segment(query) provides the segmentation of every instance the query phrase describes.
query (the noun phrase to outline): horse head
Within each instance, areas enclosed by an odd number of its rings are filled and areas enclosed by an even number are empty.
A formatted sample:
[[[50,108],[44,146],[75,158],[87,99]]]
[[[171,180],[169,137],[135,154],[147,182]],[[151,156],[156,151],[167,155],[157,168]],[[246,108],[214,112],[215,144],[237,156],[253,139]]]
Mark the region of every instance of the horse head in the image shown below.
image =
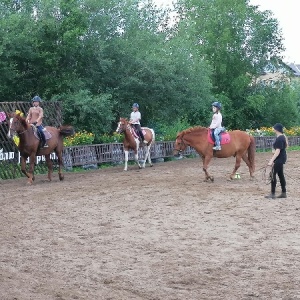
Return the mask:
[[[126,131],[126,128],[128,128],[129,124],[128,120],[125,118],[120,118],[119,123],[118,121],[118,126],[116,130],[116,132],[120,134]]]
[[[17,134],[21,134],[26,131],[28,130],[29,126],[26,122],[26,119],[22,117],[18,114],[14,113],[10,114],[8,114],[9,124],[9,130],[7,135],[10,139],[13,135]]]
[[[182,152],[186,149],[187,145],[184,141],[184,137],[183,139],[184,134],[182,132],[178,134],[176,138],[174,147],[173,154],[175,156],[180,156]]]

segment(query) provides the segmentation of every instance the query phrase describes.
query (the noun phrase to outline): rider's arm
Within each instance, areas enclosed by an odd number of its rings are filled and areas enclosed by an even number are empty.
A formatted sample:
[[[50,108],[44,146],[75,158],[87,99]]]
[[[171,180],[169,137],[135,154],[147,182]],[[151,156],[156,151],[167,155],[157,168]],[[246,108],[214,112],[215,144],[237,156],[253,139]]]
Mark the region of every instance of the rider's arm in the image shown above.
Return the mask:
[[[29,123],[31,119],[32,115],[31,112],[31,108],[30,108],[27,115],[26,119],[26,123],[27,121]]]
[[[37,120],[36,121],[37,123],[42,122],[43,116],[43,110],[41,107],[39,111],[39,116]]]

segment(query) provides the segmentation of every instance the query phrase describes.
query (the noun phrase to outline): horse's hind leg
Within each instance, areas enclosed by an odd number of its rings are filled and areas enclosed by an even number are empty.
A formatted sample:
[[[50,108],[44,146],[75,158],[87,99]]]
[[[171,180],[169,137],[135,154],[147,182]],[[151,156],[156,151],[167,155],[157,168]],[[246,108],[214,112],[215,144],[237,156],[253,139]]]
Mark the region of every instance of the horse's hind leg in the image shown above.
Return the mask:
[[[150,146],[152,145],[148,145],[147,147],[146,145],[146,152],[145,157],[143,162],[142,167],[145,168],[145,165],[148,158],[148,161],[151,167],[152,165],[150,154]]]
[[[254,178],[253,172],[250,162],[246,153],[242,156],[243,161],[247,164],[247,165],[249,169],[251,179],[252,178]]]
[[[60,181],[64,180],[64,176],[62,172],[63,163],[62,162],[62,150],[63,152],[62,141],[61,144],[61,148],[60,145],[57,146],[55,150],[56,156],[57,154],[58,162],[58,171],[59,179]]]
[[[50,154],[46,154],[48,155],[45,155],[46,162],[48,167],[48,180],[51,181],[52,181],[53,166],[52,161],[50,158]]]
[[[239,168],[241,163],[242,158],[241,154],[237,154],[236,157],[236,162],[233,170],[230,176],[231,181],[233,179],[234,179],[236,172]]]

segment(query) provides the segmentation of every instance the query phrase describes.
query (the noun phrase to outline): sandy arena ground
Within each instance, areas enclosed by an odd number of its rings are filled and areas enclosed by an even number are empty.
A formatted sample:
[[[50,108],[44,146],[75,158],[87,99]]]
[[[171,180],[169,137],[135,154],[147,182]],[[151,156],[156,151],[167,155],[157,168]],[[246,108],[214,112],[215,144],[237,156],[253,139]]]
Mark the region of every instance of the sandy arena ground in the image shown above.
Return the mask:
[[[299,193],[300,175],[300,152],[289,152],[286,166],[288,198],[272,200],[264,199],[270,188],[262,180],[262,170],[256,172],[256,180],[250,181],[246,165],[242,163],[240,180],[227,181],[226,177],[233,168],[234,159],[214,159],[210,165],[210,171],[215,177],[215,183],[205,183],[199,159],[191,159],[155,164],[153,168],[138,170],[136,166],[129,166],[129,172],[122,172],[122,166],[102,170],[79,173],[65,173],[65,182],[59,182],[57,172],[52,183],[47,182],[45,175],[37,176],[34,186],[27,186],[25,178],[0,182],[1,194],[0,207],[0,300],[40,300],[84,299],[125,300],[146,299],[151,300],[232,299],[300,299],[300,236],[299,229],[300,197]],[[259,153],[257,157],[257,170],[265,165],[272,153]]]

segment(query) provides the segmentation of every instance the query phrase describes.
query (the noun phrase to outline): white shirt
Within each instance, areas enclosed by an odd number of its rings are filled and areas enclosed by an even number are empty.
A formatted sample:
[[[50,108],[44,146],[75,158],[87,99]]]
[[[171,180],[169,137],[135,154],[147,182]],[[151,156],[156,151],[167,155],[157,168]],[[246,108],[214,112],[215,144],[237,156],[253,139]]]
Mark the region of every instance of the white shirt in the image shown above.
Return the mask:
[[[214,113],[211,124],[210,124],[209,128],[212,129],[221,128],[222,126],[222,116],[220,112],[216,113]]]
[[[130,121],[132,121],[132,124],[140,124],[141,115],[142,114],[138,111],[134,112],[131,112],[130,117]]]

